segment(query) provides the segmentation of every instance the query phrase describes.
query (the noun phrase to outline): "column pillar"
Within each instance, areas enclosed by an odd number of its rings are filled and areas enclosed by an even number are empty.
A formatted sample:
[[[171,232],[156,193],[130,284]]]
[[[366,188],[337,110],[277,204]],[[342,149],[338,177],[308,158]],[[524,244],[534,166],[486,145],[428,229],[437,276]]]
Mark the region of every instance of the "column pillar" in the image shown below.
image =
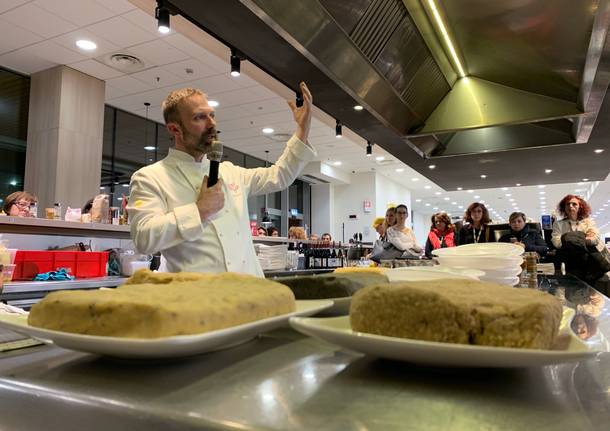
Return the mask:
[[[33,74],[31,80],[24,189],[39,196],[39,216],[43,216],[44,208],[53,206],[54,201],[62,203],[64,210],[68,206],[80,208],[89,199],[99,193],[103,142],[104,103],[105,97],[105,82],[65,66],[59,66]]]

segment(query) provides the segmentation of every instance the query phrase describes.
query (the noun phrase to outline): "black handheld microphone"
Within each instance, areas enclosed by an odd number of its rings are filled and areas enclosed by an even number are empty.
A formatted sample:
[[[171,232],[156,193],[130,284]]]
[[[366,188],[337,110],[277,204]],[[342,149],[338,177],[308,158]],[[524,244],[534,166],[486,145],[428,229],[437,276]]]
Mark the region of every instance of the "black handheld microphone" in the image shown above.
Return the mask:
[[[211,150],[208,152],[207,157],[210,162],[209,173],[208,177],[207,186],[210,187],[214,186],[218,182],[219,166],[222,159],[223,147],[223,143],[217,140],[213,140],[211,147]]]

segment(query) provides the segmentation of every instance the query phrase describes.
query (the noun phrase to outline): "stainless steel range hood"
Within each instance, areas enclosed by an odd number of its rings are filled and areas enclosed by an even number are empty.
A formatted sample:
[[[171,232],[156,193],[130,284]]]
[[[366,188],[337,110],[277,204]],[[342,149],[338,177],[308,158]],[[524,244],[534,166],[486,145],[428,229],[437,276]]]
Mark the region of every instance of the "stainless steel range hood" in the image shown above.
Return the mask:
[[[415,169],[422,170],[430,158],[465,157],[465,163],[477,163],[469,156],[491,152],[545,148],[587,142],[602,103],[610,77],[606,42],[610,16],[610,0],[506,0],[499,2],[484,0],[350,0],[295,0],[288,3],[281,0],[209,0],[204,4],[191,0],[171,0],[171,4],[183,15],[230,46],[238,47],[250,60],[292,88],[304,77],[315,91],[316,104],[360,135],[376,143]],[[466,79],[460,77],[430,9],[432,2],[436,5],[463,63]],[[356,104],[364,106],[366,111],[356,112],[351,108]]]

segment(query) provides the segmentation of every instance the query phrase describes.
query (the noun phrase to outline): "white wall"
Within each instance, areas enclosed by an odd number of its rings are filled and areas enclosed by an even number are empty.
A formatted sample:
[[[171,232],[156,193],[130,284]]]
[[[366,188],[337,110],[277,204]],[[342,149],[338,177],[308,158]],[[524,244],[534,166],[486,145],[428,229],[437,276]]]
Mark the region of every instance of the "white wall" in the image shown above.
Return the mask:
[[[320,236],[328,231],[335,240],[339,239],[334,231],[333,217],[334,213],[334,187],[330,184],[313,184],[311,187],[311,221],[310,232],[318,234]]]
[[[422,247],[424,247],[427,239],[428,234],[430,230],[430,216],[416,212],[413,212],[413,228],[418,244]]]
[[[410,190],[386,177],[377,173],[375,186],[376,190],[376,208],[378,216],[384,216],[386,210],[390,204],[393,206],[401,204],[406,205],[410,212],[411,209],[411,194]],[[413,222],[411,220],[407,220],[407,227]]]
[[[372,172],[353,175],[351,184],[347,185],[334,185],[334,213],[332,219],[332,224],[333,228],[331,233],[336,240],[342,241],[342,225],[345,224],[345,242],[352,238],[354,233],[363,232],[363,241],[375,241],[375,232],[371,226],[373,220],[377,214],[375,206],[376,198],[376,174]],[[373,207],[370,213],[365,213],[363,207],[363,200],[371,200]],[[358,218],[352,221],[347,217],[352,214],[356,215]]]

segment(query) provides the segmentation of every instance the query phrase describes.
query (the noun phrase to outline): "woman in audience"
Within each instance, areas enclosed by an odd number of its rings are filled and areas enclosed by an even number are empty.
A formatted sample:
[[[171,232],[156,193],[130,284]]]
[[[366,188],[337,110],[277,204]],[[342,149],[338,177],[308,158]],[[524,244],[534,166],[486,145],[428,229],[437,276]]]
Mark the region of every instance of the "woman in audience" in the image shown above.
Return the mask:
[[[587,245],[595,246],[600,253],[605,247],[604,243],[600,240],[600,234],[594,222],[590,217],[591,209],[587,202],[578,196],[569,194],[560,201],[557,208],[558,212],[563,218],[553,223],[552,240],[553,245],[558,249],[562,247],[562,237],[564,233],[577,231],[584,232]]]
[[[288,233],[288,238],[290,239],[305,240],[307,239],[304,228],[302,227],[301,227],[294,226],[289,228]]]
[[[9,216],[24,217],[34,217],[30,212],[30,205],[37,202],[37,197],[34,195],[26,191],[17,191],[6,197],[4,205],[2,209],[4,214]]]
[[[493,230],[489,224],[491,221],[488,211],[484,204],[476,202],[470,205],[466,210],[464,218],[465,222],[464,226],[460,229],[458,237],[458,245],[476,243],[495,242]]]
[[[448,215],[443,212],[435,213],[431,218],[431,226],[425,246],[425,255],[430,258],[432,257],[432,251],[441,248],[452,247],[456,247],[455,236],[455,230]]]
[[[396,207],[388,207],[386,211],[384,223],[385,223],[385,230],[387,231],[388,228],[396,223]]]
[[[523,247],[526,252],[535,252],[541,257],[545,256],[548,250],[546,243],[539,232],[535,229],[531,229],[527,226],[525,213],[519,212],[513,212],[509,217],[509,222],[511,230],[510,232],[500,237],[499,242],[507,242],[514,243]]]
[[[259,226],[257,229],[257,235],[260,236],[268,236],[268,234],[267,229],[262,226]]]
[[[396,223],[388,228],[386,232],[387,241],[388,241],[397,249],[403,252],[403,257],[419,257],[423,250],[416,242],[415,236],[413,232],[410,228],[406,227],[405,223],[408,217],[408,210],[406,205],[402,204],[397,206],[395,210],[396,218]]]
[[[599,231],[590,217],[591,209],[585,200],[577,196],[569,194],[562,199],[558,205],[558,213],[564,218],[553,223],[552,242],[557,249],[558,260],[564,263],[566,272],[592,285],[601,277],[610,270],[610,255],[600,237]]]
[[[279,235],[279,231],[276,227],[272,226],[270,227],[269,227],[267,231],[269,236],[274,237],[278,237]]]

